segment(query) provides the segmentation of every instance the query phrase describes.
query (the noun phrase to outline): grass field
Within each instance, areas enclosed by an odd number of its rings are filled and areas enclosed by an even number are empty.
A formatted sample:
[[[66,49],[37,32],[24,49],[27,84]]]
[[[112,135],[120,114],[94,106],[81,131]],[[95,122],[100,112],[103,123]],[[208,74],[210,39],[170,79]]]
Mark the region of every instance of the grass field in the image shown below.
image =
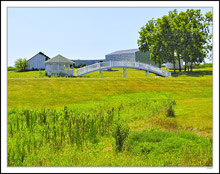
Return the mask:
[[[115,69],[103,72],[103,78],[98,78],[99,73],[95,72],[79,78],[49,78],[44,75],[44,71],[16,72],[8,71],[8,166],[15,166],[212,166],[212,67],[202,67],[189,74],[183,72],[175,74],[170,78],[157,77],[150,73],[150,78],[144,78],[144,71],[127,69],[127,78],[122,78],[122,69]]]

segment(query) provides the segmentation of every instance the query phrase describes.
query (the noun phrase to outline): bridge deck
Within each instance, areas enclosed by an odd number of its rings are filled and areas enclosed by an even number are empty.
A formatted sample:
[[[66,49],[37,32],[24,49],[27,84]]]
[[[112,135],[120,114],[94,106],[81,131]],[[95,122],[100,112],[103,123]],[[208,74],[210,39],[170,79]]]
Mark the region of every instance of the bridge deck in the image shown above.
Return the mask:
[[[118,61],[117,61],[109,61],[105,62],[101,62],[86,66],[75,70],[75,76],[81,76],[92,72],[101,70],[105,69],[118,68],[130,68],[143,70],[151,72],[164,77],[169,77],[171,76],[171,72],[169,72],[155,66],[143,63],[137,62]]]

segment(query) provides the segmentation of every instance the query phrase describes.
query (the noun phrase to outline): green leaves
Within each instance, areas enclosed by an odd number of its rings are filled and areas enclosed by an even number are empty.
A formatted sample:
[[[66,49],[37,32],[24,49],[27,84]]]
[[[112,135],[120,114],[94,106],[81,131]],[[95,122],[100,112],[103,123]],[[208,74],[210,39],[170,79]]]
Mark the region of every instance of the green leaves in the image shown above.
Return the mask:
[[[116,150],[117,152],[121,152],[123,148],[124,143],[129,134],[129,126],[125,123],[121,122],[123,121],[117,121],[119,122],[115,122],[112,134],[115,139],[116,143]]]
[[[23,58],[20,58],[16,60],[15,63],[15,67],[21,71],[24,71],[26,67],[27,68],[29,65],[28,64],[28,60],[25,59],[27,58],[21,59]]]
[[[187,65],[189,61],[191,64],[196,63],[201,63],[206,56],[207,52],[211,51],[212,47],[211,40],[212,36],[209,29],[212,21],[212,16],[211,12],[206,13],[204,18],[202,15],[200,10],[189,9],[185,12],[180,12],[179,15],[176,9],[169,12],[168,17],[166,14],[161,18],[149,20],[145,26],[141,28],[140,37],[138,44],[140,51],[146,52],[147,51],[152,51],[151,58],[155,63],[159,63],[159,67],[163,63],[167,62],[171,62],[174,64],[178,60],[180,65],[180,57],[184,60]],[[176,59],[174,55],[176,51],[178,59]],[[182,70],[179,65],[180,72]],[[188,58],[191,57],[191,59]]]

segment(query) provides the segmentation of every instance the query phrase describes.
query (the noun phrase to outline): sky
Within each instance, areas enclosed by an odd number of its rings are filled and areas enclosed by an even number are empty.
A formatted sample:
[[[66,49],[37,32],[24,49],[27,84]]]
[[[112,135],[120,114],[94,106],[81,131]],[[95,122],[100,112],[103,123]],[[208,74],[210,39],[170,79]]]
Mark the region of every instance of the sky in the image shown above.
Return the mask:
[[[14,62],[19,58],[25,58],[29,59],[41,51],[42,52],[51,58],[59,54],[70,59],[105,59],[105,55],[118,50],[131,49],[138,48],[137,39],[138,41],[140,28],[146,24],[148,20],[160,18],[164,15],[168,15],[168,12],[175,8],[8,8],[8,66],[14,66]],[[202,14],[212,10],[212,8],[200,8]],[[187,8],[176,8],[178,12],[187,10]]]

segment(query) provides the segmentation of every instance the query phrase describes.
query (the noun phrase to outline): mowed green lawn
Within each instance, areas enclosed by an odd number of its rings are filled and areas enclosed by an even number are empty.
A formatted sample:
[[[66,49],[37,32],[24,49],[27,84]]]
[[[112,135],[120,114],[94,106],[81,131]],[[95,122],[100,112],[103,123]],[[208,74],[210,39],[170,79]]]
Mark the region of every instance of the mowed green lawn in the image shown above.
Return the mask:
[[[99,73],[95,72],[78,78],[68,78],[64,77],[58,78],[49,78],[42,75],[43,71],[24,72],[19,74],[19,72],[11,72],[8,75],[8,108],[11,113],[16,109],[39,109],[44,108],[61,110],[66,106],[71,109],[76,109],[82,112],[88,112],[89,109],[104,106],[124,105],[121,114],[122,118],[127,122],[130,128],[130,136],[127,140],[131,140],[130,145],[134,142],[131,138],[137,136],[135,132],[137,132],[141,138],[146,130],[155,128],[161,131],[156,133],[159,136],[165,132],[167,136],[169,132],[179,137],[178,142],[181,147],[182,137],[178,135],[183,131],[196,134],[199,137],[203,137],[208,140],[212,140],[212,68],[195,69],[193,73],[188,75],[184,73],[178,73],[174,77],[168,78],[158,77],[150,73],[150,78],[145,78],[145,72],[139,70],[127,69],[127,78],[122,78],[122,69],[113,69],[113,71],[103,71],[103,78],[99,78]],[[66,161],[65,158],[69,159],[68,151],[72,151],[71,147],[65,146],[64,151],[60,151],[62,154],[56,154],[63,159],[63,163],[49,159],[44,156],[47,160],[38,164],[35,158],[35,163],[30,163],[30,158],[22,165],[51,166],[69,166],[73,165],[78,166],[203,166],[212,165],[212,150],[205,145],[199,151],[183,160],[175,154],[169,161],[157,159],[152,156],[157,156],[160,152],[159,146],[154,146],[155,150],[150,153],[147,157],[147,162],[144,155],[137,155],[135,150],[126,151],[117,155],[112,148],[111,144],[113,140],[105,137],[97,147],[90,147],[95,151],[101,148],[102,150],[88,156],[87,151],[81,152],[73,152],[78,160],[83,158],[89,160],[83,160],[84,162],[77,163],[74,157],[75,162]],[[160,110],[164,102],[172,99],[176,104],[172,106],[176,117],[171,118],[165,117]],[[167,144],[174,143],[176,140],[171,139],[164,140],[164,142],[160,145],[166,149]],[[138,104],[146,100],[149,104]],[[97,160],[100,154],[103,160]],[[202,154],[204,159],[199,160]],[[190,154],[184,149],[184,153]],[[133,155],[128,155],[131,151]],[[159,104],[151,104],[155,102]],[[151,147],[150,144],[147,148]]]

